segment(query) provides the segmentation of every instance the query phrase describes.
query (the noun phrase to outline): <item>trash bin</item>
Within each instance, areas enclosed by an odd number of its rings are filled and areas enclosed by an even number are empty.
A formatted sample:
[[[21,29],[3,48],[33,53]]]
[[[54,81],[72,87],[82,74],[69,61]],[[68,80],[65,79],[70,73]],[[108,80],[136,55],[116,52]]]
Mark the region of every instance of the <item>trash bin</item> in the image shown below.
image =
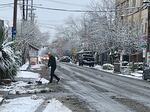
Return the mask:
[[[120,63],[114,63],[114,72],[119,73],[120,73]]]
[[[143,80],[145,80],[150,79],[150,67],[146,67],[148,66],[144,67],[143,74]]]

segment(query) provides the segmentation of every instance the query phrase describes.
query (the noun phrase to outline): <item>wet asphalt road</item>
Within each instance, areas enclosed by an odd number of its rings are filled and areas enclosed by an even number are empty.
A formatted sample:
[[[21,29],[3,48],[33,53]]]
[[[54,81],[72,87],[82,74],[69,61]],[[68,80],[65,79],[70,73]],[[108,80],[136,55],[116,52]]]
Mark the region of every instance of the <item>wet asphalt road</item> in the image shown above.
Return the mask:
[[[107,73],[102,71],[97,70],[93,68],[85,67],[81,67],[76,65],[65,63],[58,63],[58,65],[56,73],[57,74],[61,77],[61,81],[62,83],[65,87],[67,89],[78,97],[85,101],[89,107],[91,112],[150,112],[150,82],[145,81],[141,80],[133,79],[121,76],[116,75],[111,73]]]

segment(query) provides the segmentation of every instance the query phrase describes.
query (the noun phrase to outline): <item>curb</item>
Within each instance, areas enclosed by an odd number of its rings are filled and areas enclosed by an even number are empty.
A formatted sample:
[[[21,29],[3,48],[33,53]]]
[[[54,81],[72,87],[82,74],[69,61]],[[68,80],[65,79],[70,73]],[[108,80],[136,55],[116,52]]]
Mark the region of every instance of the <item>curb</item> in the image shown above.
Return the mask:
[[[4,100],[3,96],[0,96],[0,104],[1,106]]]

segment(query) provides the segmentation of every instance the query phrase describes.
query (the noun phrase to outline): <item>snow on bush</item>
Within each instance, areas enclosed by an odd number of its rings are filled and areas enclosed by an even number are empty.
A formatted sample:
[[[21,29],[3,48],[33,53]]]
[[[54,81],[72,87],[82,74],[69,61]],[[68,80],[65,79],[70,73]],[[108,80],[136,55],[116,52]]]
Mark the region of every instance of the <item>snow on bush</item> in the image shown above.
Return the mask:
[[[0,44],[0,79],[4,79],[6,78],[13,79],[14,77],[17,73],[18,64],[16,62],[17,58],[18,60],[17,56],[15,56],[14,52],[11,47],[11,46],[13,42],[7,42],[7,40],[3,42],[1,46]]]
[[[103,64],[102,68],[105,70],[113,70],[114,68],[115,67],[111,64]]]

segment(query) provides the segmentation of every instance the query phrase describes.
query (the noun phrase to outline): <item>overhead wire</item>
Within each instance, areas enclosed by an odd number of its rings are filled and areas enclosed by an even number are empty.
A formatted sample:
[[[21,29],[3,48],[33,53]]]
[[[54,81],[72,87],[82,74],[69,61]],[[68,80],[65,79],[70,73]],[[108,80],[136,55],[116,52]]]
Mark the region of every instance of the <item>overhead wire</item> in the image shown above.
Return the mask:
[[[82,7],[87,7],[85,6],[80,4],[76,4],[72,3],[64,2],[56,0],[47,0],[45,1],[56,3],[65,5],[69,5]]]
[[[131,7],[122,9],[118,9],[116,8],[115,10],[115,8],[103,10],[86,10],[74,9],[70,9],[56,8],[48,7],[38,6],[34,6],[36,5],[32,6],[35,8],[49,10],[56,11],[69,12],[80,12],[78,13],[82,12],[80,13],[85,12],[116,12],[117,11],[128,10],[137,8],[137,9],[142,7]]]
[[[36,6],[34,5],[33,7],[41,9],[49,10],[58,11],[71,12],[80,12],[78,13],[82,12],[80,13],[85,12],[113,12],[121,10],[124,10],[122,9],[115,9],[101,10],[94,10],[96,11],[90,10],[85,10],[73,9],[75,10],[70,9],[56,8],[48,7]],[[0,4],[0,8],[3,8],[3,6],[7,6],[6,7],[13,4],[14,3],[9,3],[7,4]],[[129,10],[131,8],[125,8],[127,9],[123,9],[125,10]],[[134,7],[131,7],[132,10]],[[54,0],[52,1],[56,1],[58,0]],[[23,5],[21,4],[20,4],[18,5]],[[135,8],[137,8],[136,6]],[[30,6],[30,5],[29,4],[29,6]],[[138,6],[138,8],[139,8],[139,7]]]
[[[6,6],[4,5],[8,6],[6,5],[12,5],[14,3],[8,3],[6,4],[0,4],[0,6]]]
[[[114,12],[116,10],[112,10],[106,11],[105,10],[101,11],[95,10],[97,11],[87,10],[82,10],[74,9],[76,10],[67,9],[57,8],[45,7],[37,6],[33,6],[36,8],[50,10],[58,11],[69,12]]]
[[[12,3],[8,3],[6,4],[0,4],[0,8],[10,7],[10,6],[14,4]]]

